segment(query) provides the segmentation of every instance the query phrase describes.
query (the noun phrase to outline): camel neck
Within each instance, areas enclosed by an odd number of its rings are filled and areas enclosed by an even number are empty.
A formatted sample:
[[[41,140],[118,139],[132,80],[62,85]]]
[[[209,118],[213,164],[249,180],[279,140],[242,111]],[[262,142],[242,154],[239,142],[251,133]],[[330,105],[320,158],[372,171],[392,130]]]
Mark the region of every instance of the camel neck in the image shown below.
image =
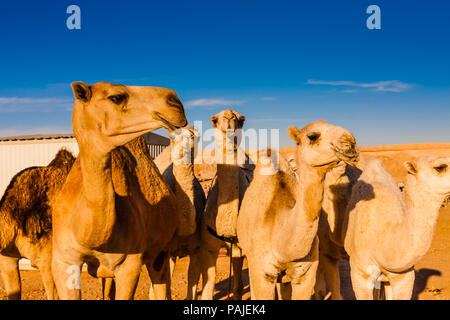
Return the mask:
[[[291,244],[280,249],[280,253],[285,261],[291,261],[302,258],[308,254],[310,250],[317,233],[318,225],[318,218],[323,197],[323,186],[327,168],[313,168],[303,163],[297,163],[298,181],[298,189],[296,205],[291,213],[284,217],[279,229],[284,231],[280,236],[285,242]]]
[[[324,182],[327,168],[323,167],[315,168],[311,167],[305,164],[299,163],[297,172],[299,172],[298,181],[298,186],[297,203],[296,207],[298,216],[302,216],[307,221],[315,222],[317,219],[321,209],[323,197]]]
[[[236,237],[236,232],[237,220],[239,208],[239,166],[235,165],[217,164],[217,186],[218,190],[217,199],[217,207],[216,230],[218,235],[226,237]]]
[[[93,151],[86,151],[80,147],[80,152],[79,159],[81,167],[83,182],[83,197],[85,201],[86,210],[80,210],[78,214],[82,216],[75,227],[76,231],[75,233],[84,245],[93,248],[99,247],[107,241],[111,235],[115,220],[115,194],[112,180],[111,153],[101,153]]]
[[[401,251],[407,253],[407,264],[412,267],[416,263],[424,256],[431,246],[442,202],[443,198],[427,188],[419,186],[413,182],[406,182],[404,190],[405,196],[408,232],[408,233],[412,239],[411,240],[409,250]]]
[[[173,174],[175,182],[174,187],[174,191],[178,205],[182,213],[179,227],[176,233],[181,237],[192,235],[196,230],[196,215],[194,195],[195,183],[194,166],[193,164],[177,163],[174,162],[173,167]]]

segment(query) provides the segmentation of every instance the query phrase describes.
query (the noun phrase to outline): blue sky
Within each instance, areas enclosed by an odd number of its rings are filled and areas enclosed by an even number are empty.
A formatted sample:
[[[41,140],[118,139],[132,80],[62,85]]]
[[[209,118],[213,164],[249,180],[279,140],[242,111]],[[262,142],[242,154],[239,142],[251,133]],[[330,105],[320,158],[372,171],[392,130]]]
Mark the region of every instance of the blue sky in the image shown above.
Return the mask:
[[[228,106],[247,116],[246,128],[280,128],[281,146],[295,145],[287,136],[286,128],[291,125],[301,126],[321,118],[346,128],[354,133],[360,145],[372,145],[421,142],[450,142],[450,1],[358,0],[334,1],[234,1],[155,1],[131,0],[123,1],[89,0],[27,1],[0,1],[0,136],[39,133],[71,132],[71,111],[73,100],[70,83],[77,80],[92,83],[103,81],[133,85],[146,85],[167,87],[175,90],[185,104],[188,120],[204,120],[204,129],[209,128],[209,117]],[[72,4],[79,5],[82,15],[81,30],[67,30],[66,25],[66,8]],[[367,30],[366,25],[366,7],[376,3],[381,9],[381,30]]]

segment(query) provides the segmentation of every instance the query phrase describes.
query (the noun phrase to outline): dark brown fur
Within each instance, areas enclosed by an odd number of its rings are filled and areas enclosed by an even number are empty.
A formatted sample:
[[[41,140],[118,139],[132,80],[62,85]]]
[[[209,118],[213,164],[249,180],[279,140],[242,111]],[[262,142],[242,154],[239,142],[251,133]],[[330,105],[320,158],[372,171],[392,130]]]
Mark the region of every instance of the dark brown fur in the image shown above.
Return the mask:
[[[16,234],[11,230],[21,230],[23,234],[30,238],[32,242],[36,242],[44,236],[47,236],[51,230],[51,201],[56,193],[60,190],[76,158],[67,150],[61,149],[52,161],[47,167],[33,167],[25,169],[14,176],[0,201],[0,229],[9,229],[9,232],[1,232],[0,234],[8,235]],[[0,239],[2,246],[7,244],[13,239]]]

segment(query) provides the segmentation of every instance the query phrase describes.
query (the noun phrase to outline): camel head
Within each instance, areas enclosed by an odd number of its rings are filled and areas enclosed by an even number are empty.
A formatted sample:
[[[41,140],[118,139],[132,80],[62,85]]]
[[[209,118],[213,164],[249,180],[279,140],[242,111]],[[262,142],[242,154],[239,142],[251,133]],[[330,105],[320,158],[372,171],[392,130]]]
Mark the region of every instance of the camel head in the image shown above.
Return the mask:
[[[408,172],[405,182],[405,187],[411,188],[413,186],[419,187],[422,190],[434,194],[443,200],[450,195],[450,158],[430,156],[423,156],[411,161],[407,161],[404,165]]]
[[[211,117],[211,122],[215,130],[215,139],[216,145],[220,148],[226,148],[227,152],[234,152],[240,144],[241,140],[242,134],[241,130],[243,126],[245,121],[245,117],[237,112],[227,109]]]
[[[200,135],[196,127],[189,126],[185,126],[185,127],[177,129],[168,133],[171,140],[171,143],[173,146],[171,153],[171,157],[174,164],[193,164],[195,157],[198,143]]]
[[[117,85],[103,82],[92,85],[88,85],[82,82],[73,82],[72,87],[75,98],[72,123],[75,136],[81,148],[84,144],[88,144],[103,152],[108,152],[148,132],[164,127],[170,131],[185,126],[187,122],[183,106],[174,91],[164,88]]]
[[[352,134],[348,131],[340,127],[329,124],[323,120],[319,120],[311,123],[301,129],[292,126],[287,129],[290,136],[297,144],[296,156],[297,167],[301,169],[301,163],[305,164],[312,167],[324,168],[328,169],[334,166],[340,161],[350,162],[352,164],[358,160],[359,153],[356,147],[356,141]]]

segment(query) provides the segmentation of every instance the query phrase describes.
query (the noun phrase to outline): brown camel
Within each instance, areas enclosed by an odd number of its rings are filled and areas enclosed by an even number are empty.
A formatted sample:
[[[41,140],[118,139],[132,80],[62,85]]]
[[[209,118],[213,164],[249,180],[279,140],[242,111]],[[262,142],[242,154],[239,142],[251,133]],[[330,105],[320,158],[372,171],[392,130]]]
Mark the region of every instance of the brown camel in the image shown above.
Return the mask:
[[[26,258],[30,260],[31,264],[40,270],[45,290],[49,300],[57,299],[51,269],[51,262],[52,250],[51,231],[52,227],[51,218],[51,203],[57,193],[61,188],[75,160],[72,154],[65,149],[61,149],[47,167],[31,167],[20,172],[13,177],[0,202],[0,268],[8,299],[21,299],[21,284],[18,264],[19,258]]]
[[[87,263],[90,274],[99,277],[115,277],[115,299],[133,299],[143,263],[147,267],[157,299],[166,299],[170,294],[163,266],[167,258],[167,248],[177,230],[180,220],[180,212],[174,195],[163,179],[150,157],[142,135],[162,127],[174,130],[187,124],[183,106],[172,90],[162,88],[116,85],[102,82],[93,85],[77,82],[72,84],[75,100],[73,115],[73,130],[79,146],[80,153],[65,183],[54,204],[53,219],[53,250],[52,269],[59,296],[63,299],[81,299],[80,270],[82,263]]]
[[[282,299],[310,299],[313,291],[318,263],[318,240],[317,236],[318,220],[323,194],[323,185],[326,172],[340,161],[356,161],[358,154],[354,137],[346,130],[329,124],[322,120],[314,122],[299,130],[295,127],[290,127],[288,131],[291,137],[297,144],[296,156],[297,178],[281,170],[271,172],[258,163],[254,178],[246,192],[240,208],[237,229],[239,243],[248,260],[250,279],[251,299],[275,299],[275,290],[277,282],[283,283],[280,292]]]
[[[201,273],[203,282],[202,300],[212,300],[216,277],[216,262],[221,247],[226,246],[233,258],[234,287],[233,292],[233,299],[241,299],[243,290],[242,273],[242,267],[244,258],[237,244],[236,226],[239,207],[247,187],[252,178],[252,168],[244,163],[248,159],[243,151],[239,148],[240,132],[245,120],[244,116],[234,111],[227,109],[211,117],[212,124],[215,129],[215,140],[217,147],[217,173],[213,180],[206,202],[205,211],[200,224],[200,234],[201,242],[199,251],[191,256],[188,281],[188,294],[187,299],[196,299],[198,281]]]

